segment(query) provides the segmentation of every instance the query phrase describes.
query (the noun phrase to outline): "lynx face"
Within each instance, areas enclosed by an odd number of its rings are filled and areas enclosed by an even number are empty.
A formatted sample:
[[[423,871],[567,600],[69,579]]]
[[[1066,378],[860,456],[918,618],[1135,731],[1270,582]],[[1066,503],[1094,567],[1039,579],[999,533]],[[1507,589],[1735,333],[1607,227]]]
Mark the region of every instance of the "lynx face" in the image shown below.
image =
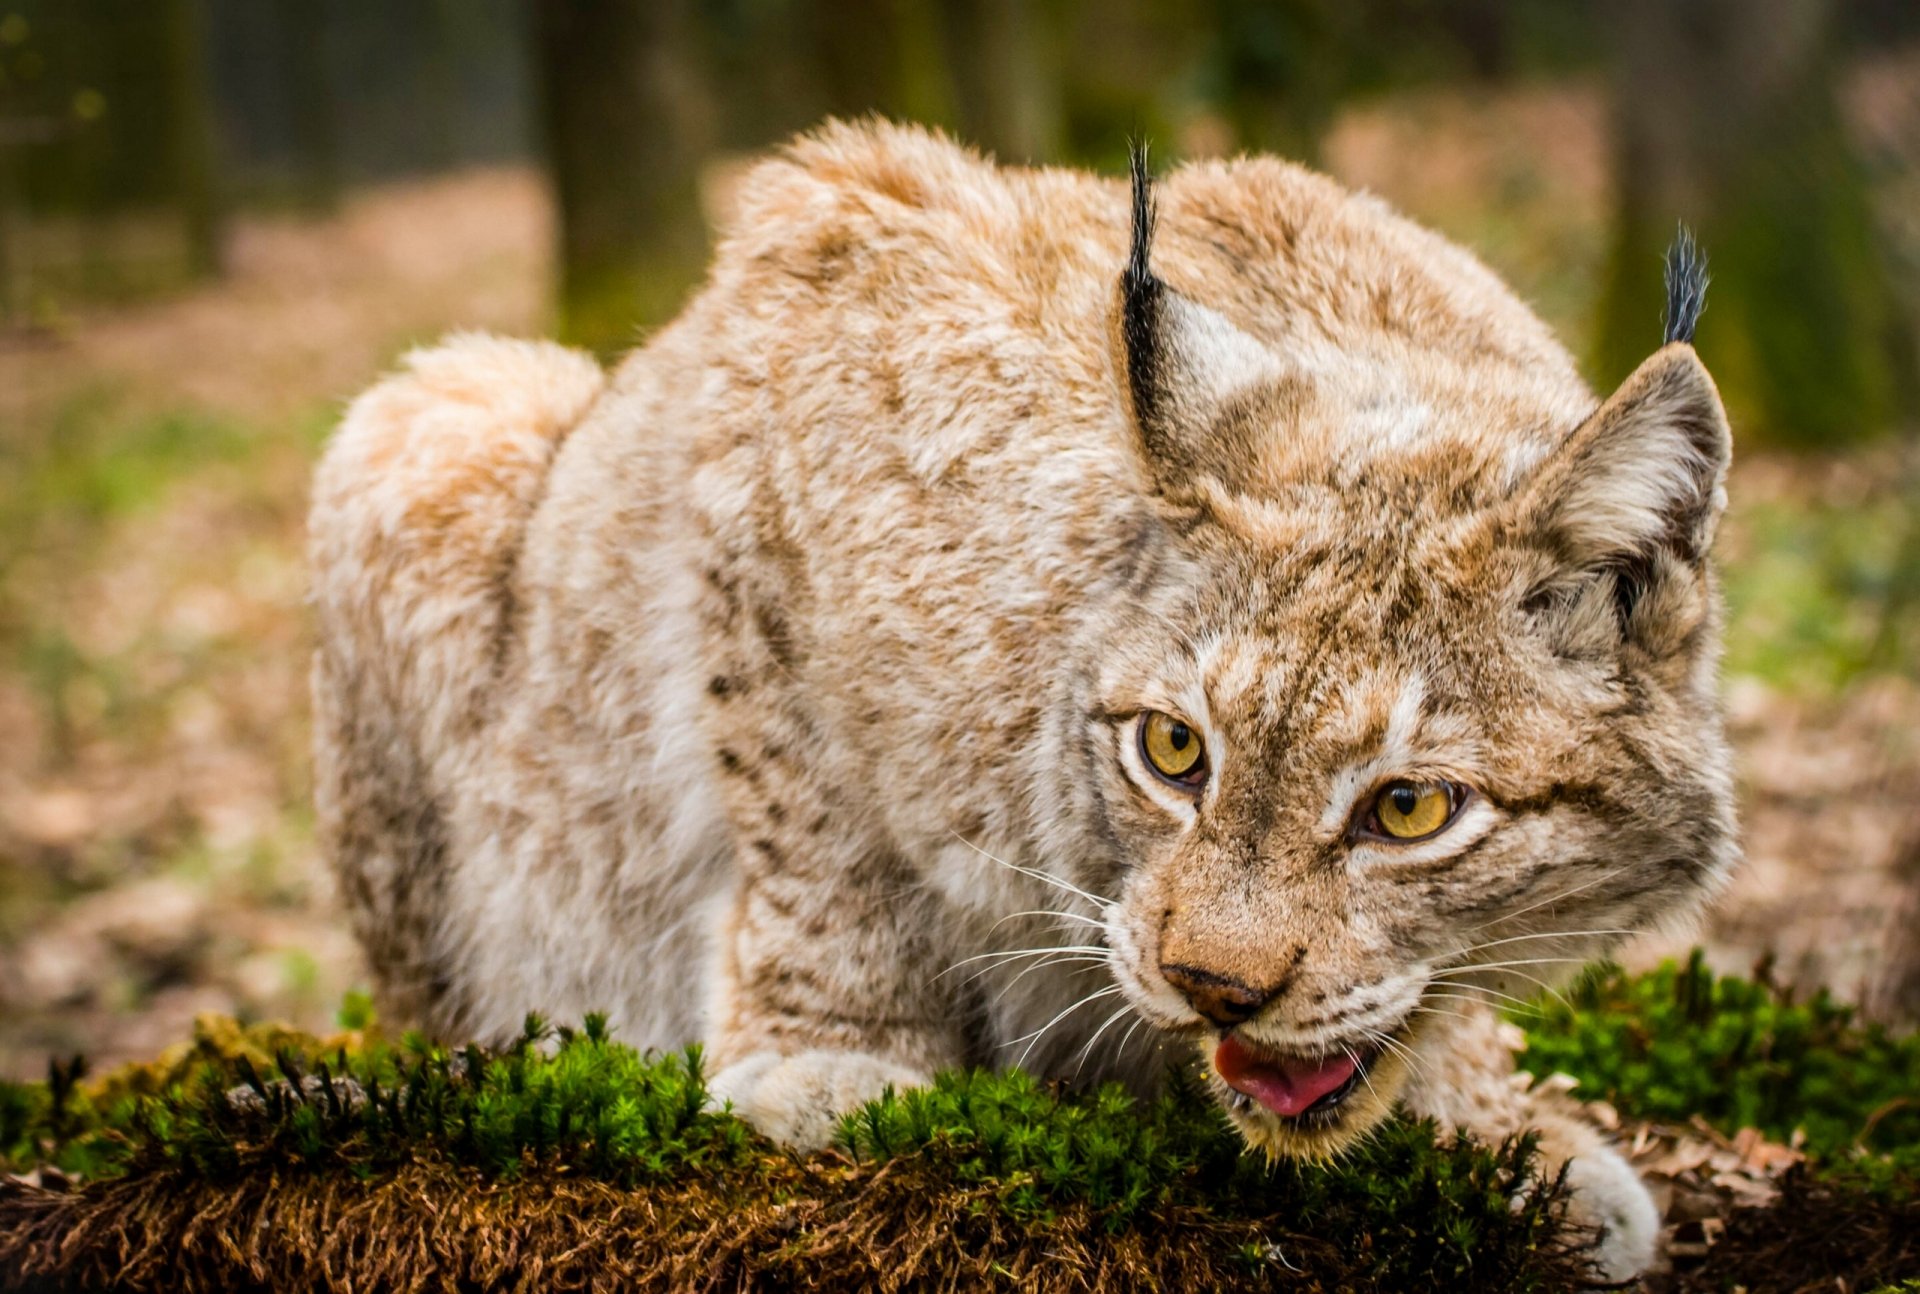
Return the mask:
[[[1287,370],[1218,314],[1176,296],[1144,270],[1150,208],[1136,203],[1136,257],[1119,306],[1134,413],[1159,486],[1181,591],[1144,604],[1086,691],[1081,741],[1107,834],[1130,860],[1105,924],[1118,977],[1132,1004],[1155,1025],[1196,1039],[1222,1102],[1249,1141],[1273,1154],[1326,1155],[1383,1118],[1422,1059],[1427,1034],[1469,1001],[1522,999],[1633,933],[1689,910],[1727,865],[1732,822],[1712,689],[1716,620],[1707,551],[1721,505],[1729,441],[1716,393],[1688,346],[1669,345],[1558,443],[1492,458],[1475,446],[1528,444],[1529,429],[1472,385],[1444,372],[1390,400],[1336,366]],[[1356,424],[1380,429],[1342,455]],[[1303,475],[1292,459],[1334,465]]]

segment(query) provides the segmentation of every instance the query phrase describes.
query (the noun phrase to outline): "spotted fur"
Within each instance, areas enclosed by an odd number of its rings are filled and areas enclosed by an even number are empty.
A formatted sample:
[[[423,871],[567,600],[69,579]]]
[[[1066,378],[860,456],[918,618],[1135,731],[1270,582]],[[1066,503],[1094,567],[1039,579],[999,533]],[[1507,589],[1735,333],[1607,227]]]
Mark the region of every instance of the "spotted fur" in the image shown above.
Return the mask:
[[[925,131],[831,124],[751,171],[703,291],[609,377],[558,348],[465,337],[421,354],[354,404],[319,471],[311,526],[320,639],[315,669],[320,826],[360,932],[396,1008],[443,1034],[506,1038],[530,1008],[564,1018],[601,1008],[638,1045],[706,1041],[718,1090],[773,1136],[818,1145],[842,1110],[947,1066],[1020,1061],[1049,1076],[1151,1085],[1168,1060],[1210,1055],[1219,1033],[1159,968],[1266,1000],[1239,1036],[1290,1055],[1385,1043],[1360,1089],[1329,1119],[1283,1120],[1219,1087],[1247,1142],[1276,1154],[1330,1154],[1398,1104],[1488,1137],[1539,1125],[1554,1161],[1571,1159],[1579,1216],[1608,1228],[1597,1262],[1617,1276],[1650,1260],[1654,1220],[1645,1190],[1570,1103],[1518,1087],[1486,1004],[1533,992],[1639,929],[1685,919],[1734,859],[1728,761],[1713,693],[1718,611],[1708,559],[1730,446],[1714,386],[1687,345],[1669,344],[1601,403],[1542,324],[1466,252],[1319,176],[1270,158],[1185,166],[1148,191],[1073,171],[1000,169]],[[1392,777],[1447,779],[1471,789],[1447,832],[1399,847],[1354,832],[1369,796]],[[1175,713],[1205,740],[1210,777],[1198,796],[1153,777],[1135,739],[1144,711]]]

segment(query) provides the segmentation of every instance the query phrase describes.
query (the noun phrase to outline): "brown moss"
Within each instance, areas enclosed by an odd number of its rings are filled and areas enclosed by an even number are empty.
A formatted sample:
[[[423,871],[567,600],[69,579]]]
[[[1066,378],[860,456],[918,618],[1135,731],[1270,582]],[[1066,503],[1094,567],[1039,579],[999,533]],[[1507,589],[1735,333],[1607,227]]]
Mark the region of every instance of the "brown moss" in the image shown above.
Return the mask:
[[[1116,1234],[1090,1208],[1068,1208],[1042,1224],[1019,1223],[994,1207],[990,1189],[955,1187],[904,1161],[878,1168],[825,1159],[769,1170],[750,1190],[713,1178],[665,1189],[630,1191],[536,1165],[509,1182],[432,1158],[368,1182],[348,1174],[263,1170],[226,1185],[162,1172],[61,1192],[0,1178],[0,1291],[370,1291],[395,1289],[970,1290],[1072,1291],[1278,1289],[1308,1292],[1375,1288],[1365,1276],[1342,1271],[1343,1247],[1264,1219],[1225,1221],[1184,1205],[1160,1209],[1141,1225]],[[1920,1272],[1920,1200],[1862,1196],[1796,1173],[1773,1208],[1735,1211],[1708,1261],[1654,1283],[1672,1294],[1743,1287],[1755,1293],[1829,1288],[1838,1273],[1860,1289]],[[1574,1288],[1578,1276],[1564,1255],[1540,1254],[1539,1288]]]
[[[315,1173],[266,1168],[224,1185],[163,1171],[62,1192],[0,1181],[0,1290],[95,1289],[177,1291],[455,1289],[688,1289],[1060,1290],[1370,1289],[1371,1282],[1342,1275],[1343,1246],[1289,1230],[1276,1219],[1222,1221],[1192,1207],[1170,1206],[1117,1234],[1090,1207],[1068,1207],[1040,1224],[1016,1221],[994,1205],[991,1188],[959,1187],[904,1161],[877,1167],[825,1158],[769,1168],[746,1195],[737,1182],[711,1178],[654,1190],[629,1191],[536,1165],[507,1182],[435,1159],[420,1159],[372,1182],[341,1172]],[[1541,1254],[1548,1289],[1572,1278],[1571,1258]]]

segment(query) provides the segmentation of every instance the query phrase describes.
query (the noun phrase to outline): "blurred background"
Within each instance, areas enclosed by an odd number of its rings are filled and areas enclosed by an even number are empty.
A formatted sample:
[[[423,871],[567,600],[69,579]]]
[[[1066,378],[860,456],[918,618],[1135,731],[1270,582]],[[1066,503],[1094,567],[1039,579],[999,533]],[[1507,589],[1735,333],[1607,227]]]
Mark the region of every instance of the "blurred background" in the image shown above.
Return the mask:
[[[1274,150],[1376,192],[1482,255],[1555,325],[1598,386],[1611,386],[1659,341],[1661,252],[1679,218],[1699,231],[1715,275],[1699,342],[1734,411],[1738,461],[1721,549],[1730,609],[1726,689],[1741,756],[1749,862],[1704,932],[1716,964],[1834,990],[1891,1019],[1920,1015],[1920,8],[1909,0],[265,0],[0,0],[0,1075],[39,1077],[50,1053],[86,1052],[97,1065],[157,1052],[207,1010],[322,1027],[363,974],[315,858],[308,801],[303,525],[308,471],[342,402],[408,348],[459,327],[560,335],[612,357],[670,315],[702,272],[711,225],[745,159],[826,116],[878,112],[939,125],[1009,162],[1121,169],[1129,135],[1151,139],[1157,160]]]

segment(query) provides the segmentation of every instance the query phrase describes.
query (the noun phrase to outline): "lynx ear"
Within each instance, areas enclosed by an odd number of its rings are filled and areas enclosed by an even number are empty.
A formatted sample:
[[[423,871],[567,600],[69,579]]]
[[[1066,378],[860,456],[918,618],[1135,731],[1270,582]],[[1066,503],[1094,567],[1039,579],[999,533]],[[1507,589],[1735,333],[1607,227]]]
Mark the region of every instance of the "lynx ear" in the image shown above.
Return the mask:
[[[1618,627],[1650,644],[1677,645],[1705,609],[1698,578],[1726,502],[1725,485],[1732,440],[1717,388],[1690,346],[1676,341],[1655,353],[1541,466],[1517,499],[1520,525],[1546,543],[1563,564],[1562,576],[1535,594],[1535,605],[1553,604],[1569,614],[1591,600],[1597,581],[1611,580],[1611,601]]]
[[[1131,253],[1120,281],[1117,333],[1134,420],[1147,456],[1162,487],[1219,464],[1221,450],[1216,433],[1222,412],[1238,397],[1282,376],[1279,358],[1221,314],[1175,292],[1152,272],[1149,261],[1157,214],[1143,146],[1136,146],[1132,155]]]
[[[1563,554],[1574,562],[1587,563],[1665,547],[1690,563],[1705,556],[1725,502],[1725,478],[1731,454],[1731,435],[1716,388],[1691,346],[1674,342],[1654,354],[1554,453],[1531,487],[1536,518]]]

